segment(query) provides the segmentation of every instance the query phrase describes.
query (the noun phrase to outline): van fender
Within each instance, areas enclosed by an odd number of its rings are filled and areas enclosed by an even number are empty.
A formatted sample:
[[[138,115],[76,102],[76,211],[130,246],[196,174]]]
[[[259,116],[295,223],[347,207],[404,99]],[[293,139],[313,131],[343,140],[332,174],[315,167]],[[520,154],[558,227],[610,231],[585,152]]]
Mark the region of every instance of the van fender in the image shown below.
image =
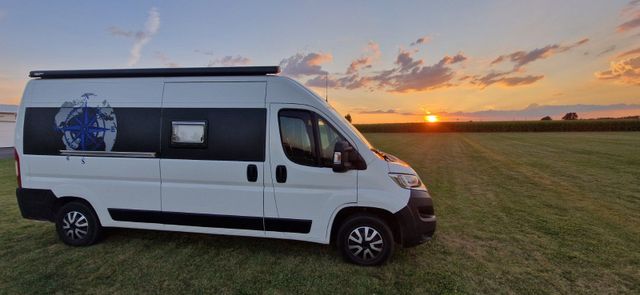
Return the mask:
[[[364,203],[358,202],[360,203],[347,203],[343,204],[335,209],[332,213],[330,217],[329,221],[327,225],[324,238],[322,242],[325,244],[329,244],[331,239],[331,233],[334,222],[336,218],[340,211],[347,208],[355,208],[353,207],[362,208],[369,208],[383,210],[388,212],[392,214],[395,213],[390,211],[386,208],[376,203]]]
[[[55,196],[55,197],[59,199],[65,197],[73,197],[82,199],[89,203],[94,210],[98,216],[99,220],[104,224],[106,221],[110,221],[111,219],[106,209],[103,205],[99,198],[96,198],[94,193],[89,189],[85,186],[63,183],[65,184],[59,184],[52,187],[51,190]]]

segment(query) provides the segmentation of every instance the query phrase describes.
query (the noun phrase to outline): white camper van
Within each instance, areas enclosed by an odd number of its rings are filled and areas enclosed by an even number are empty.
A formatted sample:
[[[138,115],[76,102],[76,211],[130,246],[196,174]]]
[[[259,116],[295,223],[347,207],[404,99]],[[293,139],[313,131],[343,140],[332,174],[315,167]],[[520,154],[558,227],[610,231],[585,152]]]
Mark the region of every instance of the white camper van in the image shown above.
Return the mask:
[[[295,81],[278,75],[279,67],[234,67],[230,68],[190,68],[56,71],[32,71],[19,108],[15,138],[18,204],[24,218],[53,221],[62,242],[75,246],[86,246],[97,242],[102,228],[117,227],[301,240],[325,244],[335,243],[347,260],[360,265],[378,265],[388,260],[396,245],[414,246],[429,240],[435,230],[436,219],[430,195],[414,170],[396,157],[377,150],[348,122],[321,98]]]

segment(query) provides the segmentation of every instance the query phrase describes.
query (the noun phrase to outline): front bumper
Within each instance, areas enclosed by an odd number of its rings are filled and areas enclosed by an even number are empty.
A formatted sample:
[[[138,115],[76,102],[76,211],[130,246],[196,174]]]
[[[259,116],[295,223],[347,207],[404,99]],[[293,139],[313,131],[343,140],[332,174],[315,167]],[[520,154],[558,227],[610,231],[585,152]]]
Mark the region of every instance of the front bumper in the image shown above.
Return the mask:
[[[394,214],[397,218],[401,233],[401,242],[404,247],[412,247],[423,243],[431,239],[435,231],[436,225],[436,217],[434,211],[432,198],[427,191],[411,190],[410,198],[407,205],[402,209]]]

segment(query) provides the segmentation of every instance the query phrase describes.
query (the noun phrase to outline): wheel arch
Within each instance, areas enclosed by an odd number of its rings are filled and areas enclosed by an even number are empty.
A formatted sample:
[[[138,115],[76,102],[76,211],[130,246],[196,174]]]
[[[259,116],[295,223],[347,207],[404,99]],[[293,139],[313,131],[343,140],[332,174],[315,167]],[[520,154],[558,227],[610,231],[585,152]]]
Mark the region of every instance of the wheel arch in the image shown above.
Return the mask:
[[[347,206],[340,209],[335,213],[329,228],[329,243],[334,244],[337,233],[340,227],[347,218],[359,213],[368,213],[381,219],[390,227],[393,234],[394,241],[397,243],[401,243],[402,239],[402,233],[396,216],[392,213],[382,208],[362,206]]]
[[[101,226],[101,223],[100,218],[92,204],[87,200],[83,198],[74,196],[64,196],[60,197],[57,197],[53,205],[52,210],[55,219],[60,209],[67,204],[73,202],[77,202],[87,206],[92,212],[98,221],[98,222]]]

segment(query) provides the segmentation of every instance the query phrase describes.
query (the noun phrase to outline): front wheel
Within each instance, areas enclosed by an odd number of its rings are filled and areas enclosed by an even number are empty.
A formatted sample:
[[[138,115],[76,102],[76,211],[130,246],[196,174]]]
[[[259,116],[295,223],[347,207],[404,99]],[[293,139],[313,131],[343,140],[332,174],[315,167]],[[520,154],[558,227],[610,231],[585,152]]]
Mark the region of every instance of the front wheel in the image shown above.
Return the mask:
[[[347,219],[340,228],[337,238],[337,246],[346,260],[352,263],[363,266],[369,266],[380,265],[388,261],[392,254],[395,246],[392,232],[388,225],[381,219],[373,215],[365,214],[358,214]]]
[[[73,246],[88,246],[95,243],[98,239],[100,232],[100,226],[98,218],[90,207],[80,202],[71,202],[64,205],[58,212],[56,219],[56,229],[59,237],[65,244]]]

